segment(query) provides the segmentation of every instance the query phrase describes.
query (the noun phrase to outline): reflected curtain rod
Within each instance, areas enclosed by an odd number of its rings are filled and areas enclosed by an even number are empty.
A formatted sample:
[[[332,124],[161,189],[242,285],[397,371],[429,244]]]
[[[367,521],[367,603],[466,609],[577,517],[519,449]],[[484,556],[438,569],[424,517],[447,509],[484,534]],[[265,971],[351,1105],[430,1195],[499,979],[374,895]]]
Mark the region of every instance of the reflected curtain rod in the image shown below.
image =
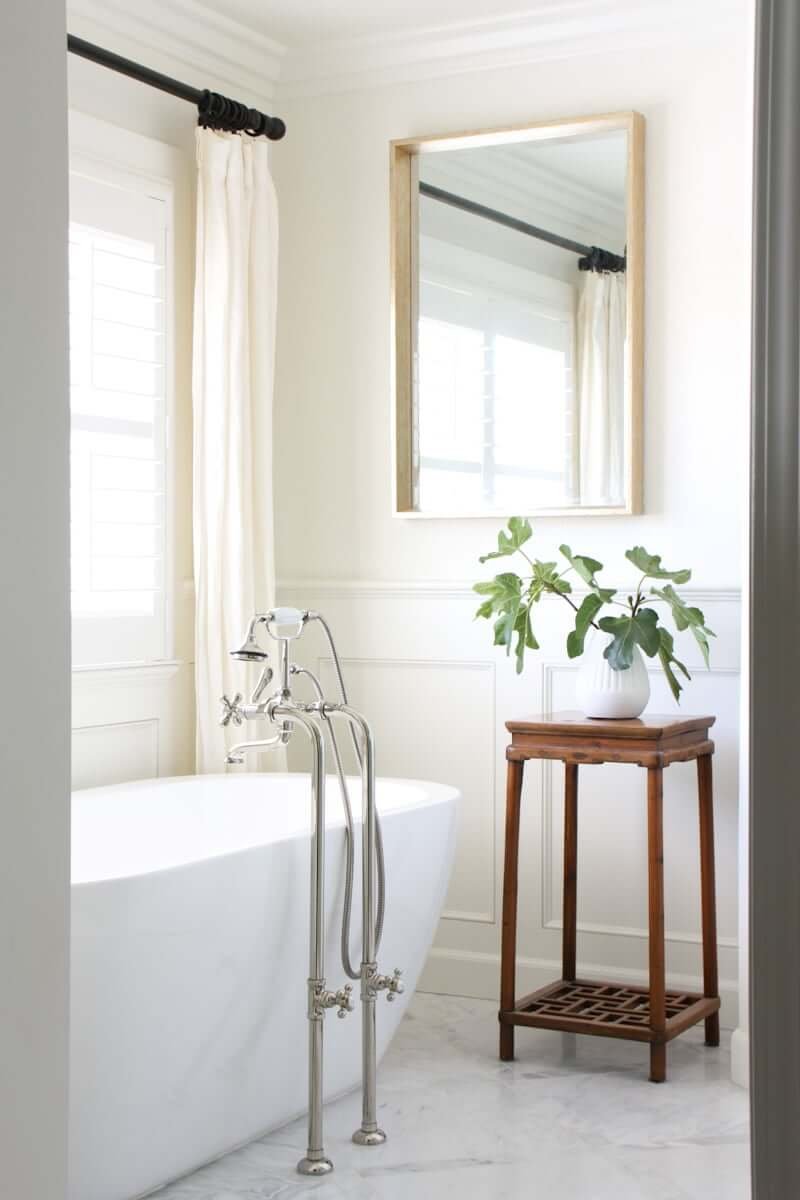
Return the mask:
[[[419,194],[433,199],[558,247],[580,255],[578,266],[580,270],[618,272],[626,270],[626,258],[601,248],[582,244],[545,230],[504,213],[424,182],[419,181]]]
[[[279,118],[273,117],[207,89],[199,90],[154,70],[150,69],[78,37],[68,34],[67,39],[68,51],[95,63],[198,106],[198,124],[208,128],[231,132],[245,132],[253,136],[264,135],[271,140],[280,140],[286,133],[285,123]]]

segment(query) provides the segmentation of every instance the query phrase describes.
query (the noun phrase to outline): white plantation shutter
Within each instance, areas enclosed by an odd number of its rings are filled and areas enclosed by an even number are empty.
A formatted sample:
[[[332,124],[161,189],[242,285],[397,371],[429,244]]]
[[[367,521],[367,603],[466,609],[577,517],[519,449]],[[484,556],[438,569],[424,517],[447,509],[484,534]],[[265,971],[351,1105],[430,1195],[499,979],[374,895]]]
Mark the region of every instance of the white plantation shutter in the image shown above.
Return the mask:
[[[167,246],[169,206],[163,196],[149,195],[146,180],[116,176],[107,180],[73,172],[70,181],[70,330],[72,442],[71,493],[73,658],[74,665],[150,661],[167,657],[166,549],[167,353]]]

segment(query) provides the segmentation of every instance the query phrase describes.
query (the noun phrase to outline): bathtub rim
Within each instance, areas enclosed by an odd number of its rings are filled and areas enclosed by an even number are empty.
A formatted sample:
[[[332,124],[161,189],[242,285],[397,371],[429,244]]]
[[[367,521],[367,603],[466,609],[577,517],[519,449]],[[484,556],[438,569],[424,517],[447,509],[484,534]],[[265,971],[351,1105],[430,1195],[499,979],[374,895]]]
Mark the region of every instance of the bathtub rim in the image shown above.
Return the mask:
[[[120,874],[102,875],[74,881],[70,870],[70,889],[130,884],[138,880],[150,879],[179,871],[195,869],[206,863],[218,863],[242,855],[263,851],[273,846],[281,846],[293,841],[309,838],[307,832],[292,831],[271,839],[180,862],[170,863],[143,870]],[[157,785],[169,785],[202,781],[219,782],[292,779],[309,778],[308,772],[245,772],[237,774],[218,773],[157,777],[74,790],[71,797],[102,792],[116,792],[128,789],[147,789]],[[446,784],[440,784],[433,781],[392,776],[377,776],[376,781],[380,806],[380,782],[412,785],[423,790],[425,798],[415,803],[401,804],[380,815],[383,820],[418,809],[423,809],[445,804],[457,805],[463,796],[459,788]],[[344,814],[326,822],[326,830],[344,829]],[[356,828],[362,824],[359,804],[356,797],[354,816]],[[359,776],[346,776],[348,783],[360,785]],[[326,775],[328,779],[336,779],[335,775]]]

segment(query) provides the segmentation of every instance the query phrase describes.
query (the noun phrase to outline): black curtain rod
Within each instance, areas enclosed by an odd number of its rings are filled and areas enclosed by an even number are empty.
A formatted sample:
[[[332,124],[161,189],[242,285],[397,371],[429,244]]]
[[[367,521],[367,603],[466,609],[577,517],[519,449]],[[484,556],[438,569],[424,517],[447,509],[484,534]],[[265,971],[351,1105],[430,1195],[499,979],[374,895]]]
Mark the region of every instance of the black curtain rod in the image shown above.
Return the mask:
[[[626,270],[626,258],[609,251],[576,242],[545,230],[504,213],[424,182],[419,182],[419,194],[504,226],[518,232],[580,255],[578,266],[582,270],[605,271],[617,272]]]
[[[272,140],[280,140],[286,133],[285,123],[279,118],[273,117],[207,89],[199,90],[72,35],[67,34],[68,51],[95,63],[196,105],[198,109],[198,121],[203,127],[232,132],[245,132],[254,136],[263,135]]]

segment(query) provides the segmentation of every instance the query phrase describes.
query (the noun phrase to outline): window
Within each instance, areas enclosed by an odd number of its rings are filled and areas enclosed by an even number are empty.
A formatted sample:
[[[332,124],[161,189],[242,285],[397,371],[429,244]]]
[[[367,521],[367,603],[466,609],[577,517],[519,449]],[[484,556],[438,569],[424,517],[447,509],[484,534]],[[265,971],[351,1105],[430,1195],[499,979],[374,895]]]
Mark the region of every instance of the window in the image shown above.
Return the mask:
[[[168,333],[170,198],[163,185],[117,172],[73,168],[70,179],[70,205],[71,539],[73,663],[79,665],[151,661],[166,658],[168,609],[165,570],[167,546],[166,466],[168,404],[167,337]]]
[[[530,508],[531,482],[535,480],[539,507],[570,504],[574,487],[574,413],[572,371],[574,336],[574,291],[569,285],[433,239],[421,238],[424,250],[419,290],[418,355],[418,507],[423,510],[483,510],[487,504],[505,512]]]

